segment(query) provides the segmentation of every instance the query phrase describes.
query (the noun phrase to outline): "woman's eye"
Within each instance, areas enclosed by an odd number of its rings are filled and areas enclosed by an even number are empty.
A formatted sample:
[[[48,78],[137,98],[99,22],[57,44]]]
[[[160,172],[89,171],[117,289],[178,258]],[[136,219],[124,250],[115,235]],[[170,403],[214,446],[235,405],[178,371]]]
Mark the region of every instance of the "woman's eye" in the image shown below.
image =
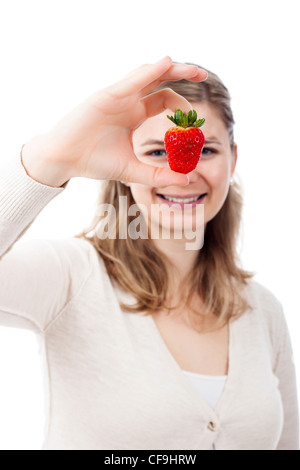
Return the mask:
[[[205,147],[202,150],[202,151],[201,155],[204,156],[209,156],[216,153],[216,151],[214,149]]]
[[[148,152],[147,155],[147,156],[160,157],[165,157],[166,155],[166,150],[162,149],[158,150],[153,150]],[[215,152],[217,151],[212,148],[204,147],[202,150],[202,151],[201,155],[205,157],[212,156],[210,155],[217,153]]]
[[[158,157],[166,156],[166,151],[164,150],[153,150],[155,151],[150,151],[150,152],[146,154],[148,155]]]

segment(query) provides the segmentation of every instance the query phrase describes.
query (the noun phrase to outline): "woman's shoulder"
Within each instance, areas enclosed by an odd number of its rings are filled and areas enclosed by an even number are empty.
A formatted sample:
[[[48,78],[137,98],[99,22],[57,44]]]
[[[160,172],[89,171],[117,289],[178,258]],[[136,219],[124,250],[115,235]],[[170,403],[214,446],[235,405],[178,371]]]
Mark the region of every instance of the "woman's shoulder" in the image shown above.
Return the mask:
[[[78,257],[86,258],[85,257],[89,256],[94,249],[90,243],[84,239],[71,236],[72,237],[58,238],[47,238],[24,240],[26,241],[21,240],[21,244],[25,243],[29,246],[36,247],[37,249],[46,250],[54,251],[59,256],[64,256],[66,257],[75,255],[75,259]]]
[[[88,266],[90,269],[94,266],[99,264],[102,260],[98,252],[95,248],[90,241],[81,237],[71,236],[72,237],[54,239],[48,240],[43,240],[49,243],[59,256],[68,261],[74,266],[81,267],[83,268]]]
[[[252,308],[251,311],[256,313],[256,317],[258,316],[269,330],[272,336],[277,335],[281,328],[285,327],[286,323],[283,305],[274,292],[270,289],[253,278],[247,282],[246,293],[247,299]]]
[[[78,238],[74,236],[70,236],[70,237],[51,239],[46,238],[34,240],[33,239],[24,241],[19,244],[19,249],[26,249],[26,252],[32,252],[35,257],[42,258],[46,264],[50,256],[54,257],[64,271],[69,273],[73,279],[76,278],[81,279],[86,276],[95,268],[100,267],[104,270],[104,263],[102,262],[98,253],[91,243],[87,240],[83,238]],[[22,248],[23,243],[27,244]]]
[[[264,285],[252,278],[248,281],[246,289],[247,294],[249,300],[252,304],[261,306],[268,310],[273,309],[277,310],[282,308],[281,303],[275,293]]]

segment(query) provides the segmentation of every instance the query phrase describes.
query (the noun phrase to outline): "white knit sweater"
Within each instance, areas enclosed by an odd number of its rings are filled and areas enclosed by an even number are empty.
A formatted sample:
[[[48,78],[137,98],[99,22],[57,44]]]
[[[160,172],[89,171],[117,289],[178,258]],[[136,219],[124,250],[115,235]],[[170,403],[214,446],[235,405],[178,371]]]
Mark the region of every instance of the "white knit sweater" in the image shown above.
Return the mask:
[[[95,249],[85,240],[73,238],[56,240],[18,241],[44,207],[67,188],[52,188],[36,182],[26,174],[18,156],[2,170],[0,177],[0,325],[34,330],[40,342],[47,396],[48,411],[47,428],[43,448],[49,450],[106,450],[131,449],[206,450],[214,446],[216,450],[253,450],[298,449],[298,410],[295,372],[289,333],[281,305],[271,292],[253,280],[249,282],[246,294],[253,308],[230,325],[230,347],[228,380],[215,411],[200,397],[167,348],[151,316],[123,312],[118,305],[121,298],[133,302],[133,298],[112,283],[106,272],[104,264]]]

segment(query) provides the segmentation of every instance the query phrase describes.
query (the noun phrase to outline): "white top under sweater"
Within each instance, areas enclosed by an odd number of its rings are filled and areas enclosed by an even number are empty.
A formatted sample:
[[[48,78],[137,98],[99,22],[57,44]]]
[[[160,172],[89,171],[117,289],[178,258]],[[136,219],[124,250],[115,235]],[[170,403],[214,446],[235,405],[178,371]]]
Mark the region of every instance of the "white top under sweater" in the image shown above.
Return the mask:
[[[122,291],[107,275],[103,261],[88,241],[74,238],[47,240],[18,241],[44,207],[68,188],[52,188],[36,182],[26,174],[19,157],[15,156],[0,172],[0,325],[27,328],[35,332],[40,344],[41,359],[44,367],[45,388],[47,396],[47,422],[43,450],[114,450],[123,449],[210,450],[213,445],[216,450],[299,450],[299,421],[295,371],[289,333],[281,304],[269,290],[253,280],[249,282],[244,294],[253,308],[236,321],[230,323],[229,354],[229,371],[225,386],[215,407],[200,395],[173,357],[160,335],[152,316],[123,312],[119,305],[120,299],[134,302],[132,296]]]
[[[183,371],[183,372],[194,387],[202,398],[207,402],[212,409],[215,409],[218,402],[222,395],[226,382],[228,376],[212,376],[199,374],[188,371]]]
[[[222,395],[225,385],[228,376],[212,376],[199,374],[188,371],[183,371],[183,372],[195,388],[199,394],[209,405],[213,409],[215,409],[218,402]],[[216,450],[213,445],[210,450]]]

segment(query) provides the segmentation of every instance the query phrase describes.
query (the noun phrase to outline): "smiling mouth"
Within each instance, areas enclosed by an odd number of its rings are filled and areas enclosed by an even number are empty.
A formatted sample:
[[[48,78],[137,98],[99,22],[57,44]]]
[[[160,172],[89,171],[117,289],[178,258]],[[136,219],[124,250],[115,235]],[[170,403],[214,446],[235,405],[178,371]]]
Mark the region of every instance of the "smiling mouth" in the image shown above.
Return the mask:
[[[168,201],[178,203],[186,203],[184,204],[195,202],[201,199],[208,194],[206,193],[204,193],[198,196],[182,198],[176,197],[167,196],[160,194],[157,193],[157,197],[158,196]]]

